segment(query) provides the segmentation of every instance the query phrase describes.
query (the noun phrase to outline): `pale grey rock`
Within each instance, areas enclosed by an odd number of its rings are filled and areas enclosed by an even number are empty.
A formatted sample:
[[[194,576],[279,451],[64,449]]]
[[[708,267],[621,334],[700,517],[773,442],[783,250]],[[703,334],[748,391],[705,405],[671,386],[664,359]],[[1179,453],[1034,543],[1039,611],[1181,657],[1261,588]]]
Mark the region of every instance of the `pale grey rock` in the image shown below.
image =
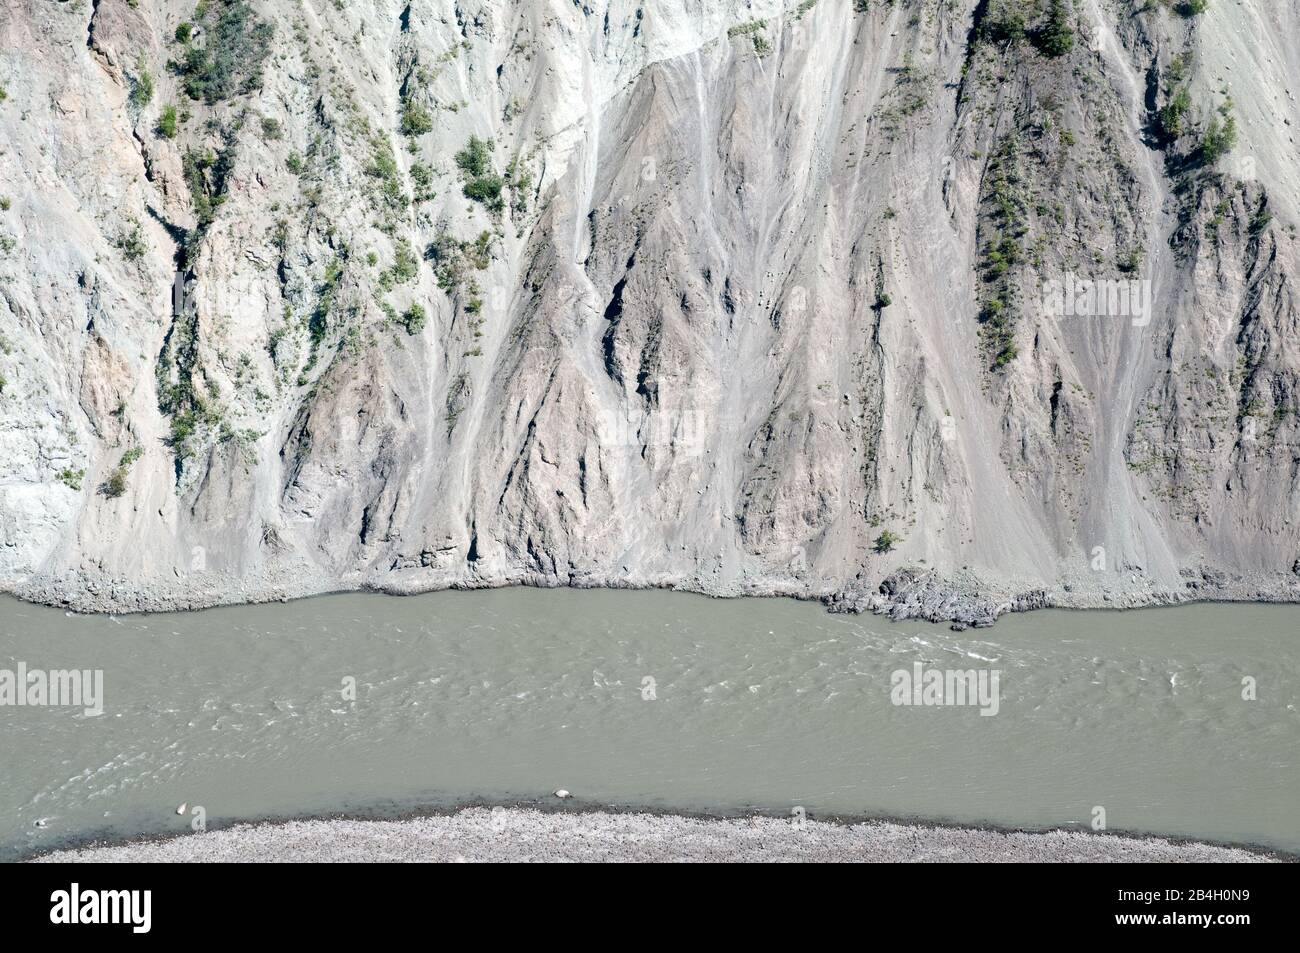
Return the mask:
[[[1193,20],[1112,0],[1070,0],[1075,45],[1059,58],[990,35],[975,0],[822,1],[652,0],[250,2],[254,16],[274,28],[264,62],[242,55],[228,93],[215,104],[189,98],[168,62],[185,59],[175,28],[195,12],[189,0],[17,0],[0,10],[0,196],[0,379],[0,588],[76,609],[173,609],[364,587],[399,592],[514,584],[685,588],[717,595],[782,594],[826,600],[830,607],[977,625],[1036,606],[1140,606],[1206,598],[1297,600],[1298,576],[1297,202],[1297,0],[1218,3]],[[1120,279],[1128,262],[1153,291],[1149,322],[1046,314],[1041,282],[1071,274]],[[1184,82],[1193,102],[1188,128],[1205,125],[1230,90],[1239,140],[1214,171],[1192,169],[1198,134],[1156,141],[1154,116]],[[500,212],[467,198],[455,157],[473,134],[493,140],[492,168],[509,178]],[[173,140],[156,131],[164,106],[190,113]],[[1015,265],[996,275],[989,249],[1011,236]],[[181,262],[188,310],[173,316],[170,288]],[[995,297],[1011,316],[1005,336],[987,319]],[[426,320],[412,335],[399,322],[414,303]],[[147,71],[155,87],[147,104],[131,101]],[[409,248],[414,275],[388,270]],[[212,157],[196,180],[193,156]]]

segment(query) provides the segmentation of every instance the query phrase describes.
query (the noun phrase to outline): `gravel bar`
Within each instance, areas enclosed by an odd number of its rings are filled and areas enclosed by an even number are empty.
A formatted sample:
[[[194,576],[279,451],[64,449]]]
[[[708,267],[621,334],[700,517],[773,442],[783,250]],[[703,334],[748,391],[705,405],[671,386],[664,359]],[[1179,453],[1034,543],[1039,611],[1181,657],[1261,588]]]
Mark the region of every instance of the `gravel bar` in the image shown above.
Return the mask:
[[[712,819],[648,813],[556,812],[525,808],[475,807],[449,814],[393,820],[313,820],[238,825],[216,831],[109,846],[89,846],[42,855],[36,862],[851,862],[1272,862],[1280,858],[1247,849],[1165,839],[1067,831],[1021,832],[872,821],[850,824],[758,816],[738,819]]]

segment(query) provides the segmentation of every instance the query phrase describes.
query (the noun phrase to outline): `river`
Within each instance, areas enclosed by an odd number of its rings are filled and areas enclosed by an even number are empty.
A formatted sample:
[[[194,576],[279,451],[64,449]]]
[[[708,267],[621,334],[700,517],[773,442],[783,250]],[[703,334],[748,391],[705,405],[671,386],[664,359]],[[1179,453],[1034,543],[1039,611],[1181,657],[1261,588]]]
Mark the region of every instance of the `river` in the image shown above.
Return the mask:
[[[568,804],[728,814],[744,811],[911,818],[1029,828],[1088,828],[1103,815],[1106,828],[1300,850],[1300,606],[1206,605],[1121,612],[1044,611],[1003,618],[994,628],[955,633],[940,625],[827,614],[819,605],[772,599],[717,600],[673,592],[506,589],[401,597],[353,594],[177,614],[89,617],[0,598],[0,670],[103,670],[102,714],[71,706],[0,706],[0,858],[11,859],[86,840],[185,831],[201,815],[210,829],[243,819],[347,813],[389,815],[463,804],[548,801],[557,787],[574,793]],[[891,683],[919,663],[923,670],[997,672],[996,713],[992,704],[901,705]]]

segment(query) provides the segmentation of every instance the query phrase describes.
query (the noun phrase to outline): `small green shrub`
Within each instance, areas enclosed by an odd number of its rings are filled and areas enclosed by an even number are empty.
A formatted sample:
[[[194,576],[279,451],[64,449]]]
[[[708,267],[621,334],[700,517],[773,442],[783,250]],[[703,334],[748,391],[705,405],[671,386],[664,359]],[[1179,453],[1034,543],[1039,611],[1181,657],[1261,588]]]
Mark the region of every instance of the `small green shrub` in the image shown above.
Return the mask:
[[[156,131],[158,135],[168,139],[175,139],[178,129],[178,116],[176,106],[168,105],[162,110],[156,126]]]
[[[153,98],[155,87],[154,79],[142,60],[137,65],[137,75],[131,79],[131,90],[129,96],[130,102],[138,108],[144,108]]]
[[[1273,216],[1265,207],[1261,205],[1252,216],[1251,220],[1248,227],[1251,235],[1259,235],[1266,229],[1273,220]]]
[[[58,473],[56,478],[71,489],[79,492],[82,488],[82,483],[85,473],[85,469],[80,469],[74,470],[70,468],[65,468]]]
[[[393,283],[402,284],[412,280],[418,275],[418,261],[409,243],[405,240],[399,240],[395,252],[394,262],[388,273]]]
[[[1015,42],[1025,37],[1027,25],[1023,12],[1014,5],[1014,0],[993,0],[993,5],[986,15],[981,30],[983,38],[995,43]]]
[[[450,294],[458,289],[465,280],[467,268],[472,267],[478,270],[485,270],[490,266],[492,235],[490,231],[484,230],[474,242],[461,242],[444,232],[428,245],[424,253],[426,259],[433,263],[435,276],[439,287]],[[474,289],[476,283],[471,279],[468,284]]]
[[[512,194],[511,211],[517,215],[525,213],[528,207],[528,196],[533,182],[531,173],[523,167],[518,156],[514,156],[507,168],[505,178]]]
[[[425,327],[427,318],[425,310],[419,303],[412,303],[402,315],[401,322],[408,335],[416,335]]]
[[[728,37],[733,37],[753,34],[762,31],[766,26],[766,20],[760,19],[755,19],[744,23],[733,26],[728,30]]]
[[[1231,113],[1231,104],[1225,104],[1219,111],[1219,115],[1213,116],[1203,136],[1200,148],[1200,157],[1203,164],[1213,166],[1223,156],[1235,147],[1237,140],[1237,133],[1235,120]]]
[[[133,218],[128,220],[130,227],[121,233],[115,243],[128,261],[134,262],[140,260],[148,250],[148,245],[139,221]]]
[[[994,367],[999,369],[1011,363],[1018,355],[1018,349],[1013,341],[1008,340],[1003,344],[994,361]]]
[[[234,157],[228,148],[218,156],[209,151],[185,150],[182,161],[182,169],[189,190],[197,221],[196,233],[202,233],[214,219],[217,210],[225,200],[225,184]]]
[[[483,230],[473,243],[465,243],[461,249],[466,253],[472,264],[479,270],[486,270],[490,263],[490,248],[492,240],[492,235],[489,231]]]
[[[876,552],[882,554],[890,552],[896,545],[902,541],[902,538],[891,531],[887,529],[879,534],[875,541],[874,547]]]
[[[414,188],[414,199],[418,202],[432,201],[437,196],[433,188],[433,174],[429,167],[417,162],[412,164],[409,174]]]
[[[493,141],[471,136],[467,146],[455,155],[457,167],[468,180],[462,189],[466,197],[483,204],[494,212],[499,212],[505,207],[501,194],[506,183],[503,177],[495,173],[491,166],[491,154],[494,148]]]
[[[1189,91],[1185,88],[1178,89],[1158,114],[1159,125],[1161,133],[1166,140],[1173,141],[1180,137],[1184,132],[1186,118],[1191,106],[1191,99]]]
[[[1053,0],[1046,24],[1034,35],[1034,45],[1045,55],[1051,57],[1059,57],[1070,51],[1074,45],[1074,32],[1071,26],[1069,12],[1064,0]]]
[[[127,472],[125,467],[119,466],[112,471],[100,489],[103,495],[109,498],[115,499],[124,495],[127,487]]]
[[[501,194],[505,184],[503,177],[494,174],[477,178],[465,184],[463,191],[466,197],[484,204],[492,210],[498,210],[503,206]]]
[[[456,153],[455,160],[458,167],[466,176],[473,178],[479,177],[488,173],[490,169],[490,157],[494,146],[491,140],[484,140],[472,135],[465,148]]]
[[[406,210],[410,200],[404,189],[404,182],[390,143],[386,137],[377,136],[372,139],[371,144],[374,151],[372,163],[366,170],[368,175],[378,180],[379,186],[377,191],[372,197],[377,207],[387,215],[386,231],[391,235],[396,227],[396,214]]]
[[[1143,251],[1139,248],[1135,248],[1130,251],[1128,255],[1120,259],[1118,263],[1119,270],[1123,273],[1130,274],[1136,273],[1141,268],[1143,261]]]
[[[433,126],[432,116],[427,109],[412,101],[407,101],[404,106],[401,121],[401,130],[403,135],[414,138],[426,134],[432,130]]]
[[[1183,53],[1178,53],[1171,58],[1166,77],[1166,81],[1172,86],[1179,84],[1185,79],[1189,68],[1189,59],[1187,54]]]
[[[172,418],[168,436],[165,440],[166,445],[170,448],[178,459],[183,460],[192,455],[193,451],[189,441],[196,431],[198,426],[198,416],[194,410],[186,410],[177,414]]]

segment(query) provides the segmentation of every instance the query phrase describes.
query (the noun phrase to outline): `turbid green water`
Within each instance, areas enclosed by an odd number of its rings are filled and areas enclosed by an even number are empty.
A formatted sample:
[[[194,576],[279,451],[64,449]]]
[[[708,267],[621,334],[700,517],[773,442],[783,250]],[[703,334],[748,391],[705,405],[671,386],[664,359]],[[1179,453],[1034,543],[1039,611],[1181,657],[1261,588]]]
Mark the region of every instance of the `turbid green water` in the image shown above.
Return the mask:
[[[954,633],[941,626],[829,615],[816,605],[783,600],[713,600],[677,593],[514,589],[405,598],[349,595],[174,615],[83,617],[0,599],[0,669],[103,669],[104,713],[96,718],[78,708],[0,707],[0,855],[9,858],[87,838],[187,830],[192,817],[176,815],[178,805],[203,806],[210,828],[245,818],[441,807],[467,801],[543,800],[558,786],[574,792],[573,805],[613,805],[712,812],[747,810],[925,818],[1023,827],[1088,826],[1100,805],[1110,828],[1300,849],[1300,607],[1215,605],[1118,613],[1044,612],[1005,618],[994,629]],[[999,670],[1000,706],[993,717],[971,707],[892,705],[890,674],[918,662],[943,669]],[[1242,700],[1246,676],[1256,679],[1257,700]],[[346,679],[356,679],[356,701],[343,698]]]

